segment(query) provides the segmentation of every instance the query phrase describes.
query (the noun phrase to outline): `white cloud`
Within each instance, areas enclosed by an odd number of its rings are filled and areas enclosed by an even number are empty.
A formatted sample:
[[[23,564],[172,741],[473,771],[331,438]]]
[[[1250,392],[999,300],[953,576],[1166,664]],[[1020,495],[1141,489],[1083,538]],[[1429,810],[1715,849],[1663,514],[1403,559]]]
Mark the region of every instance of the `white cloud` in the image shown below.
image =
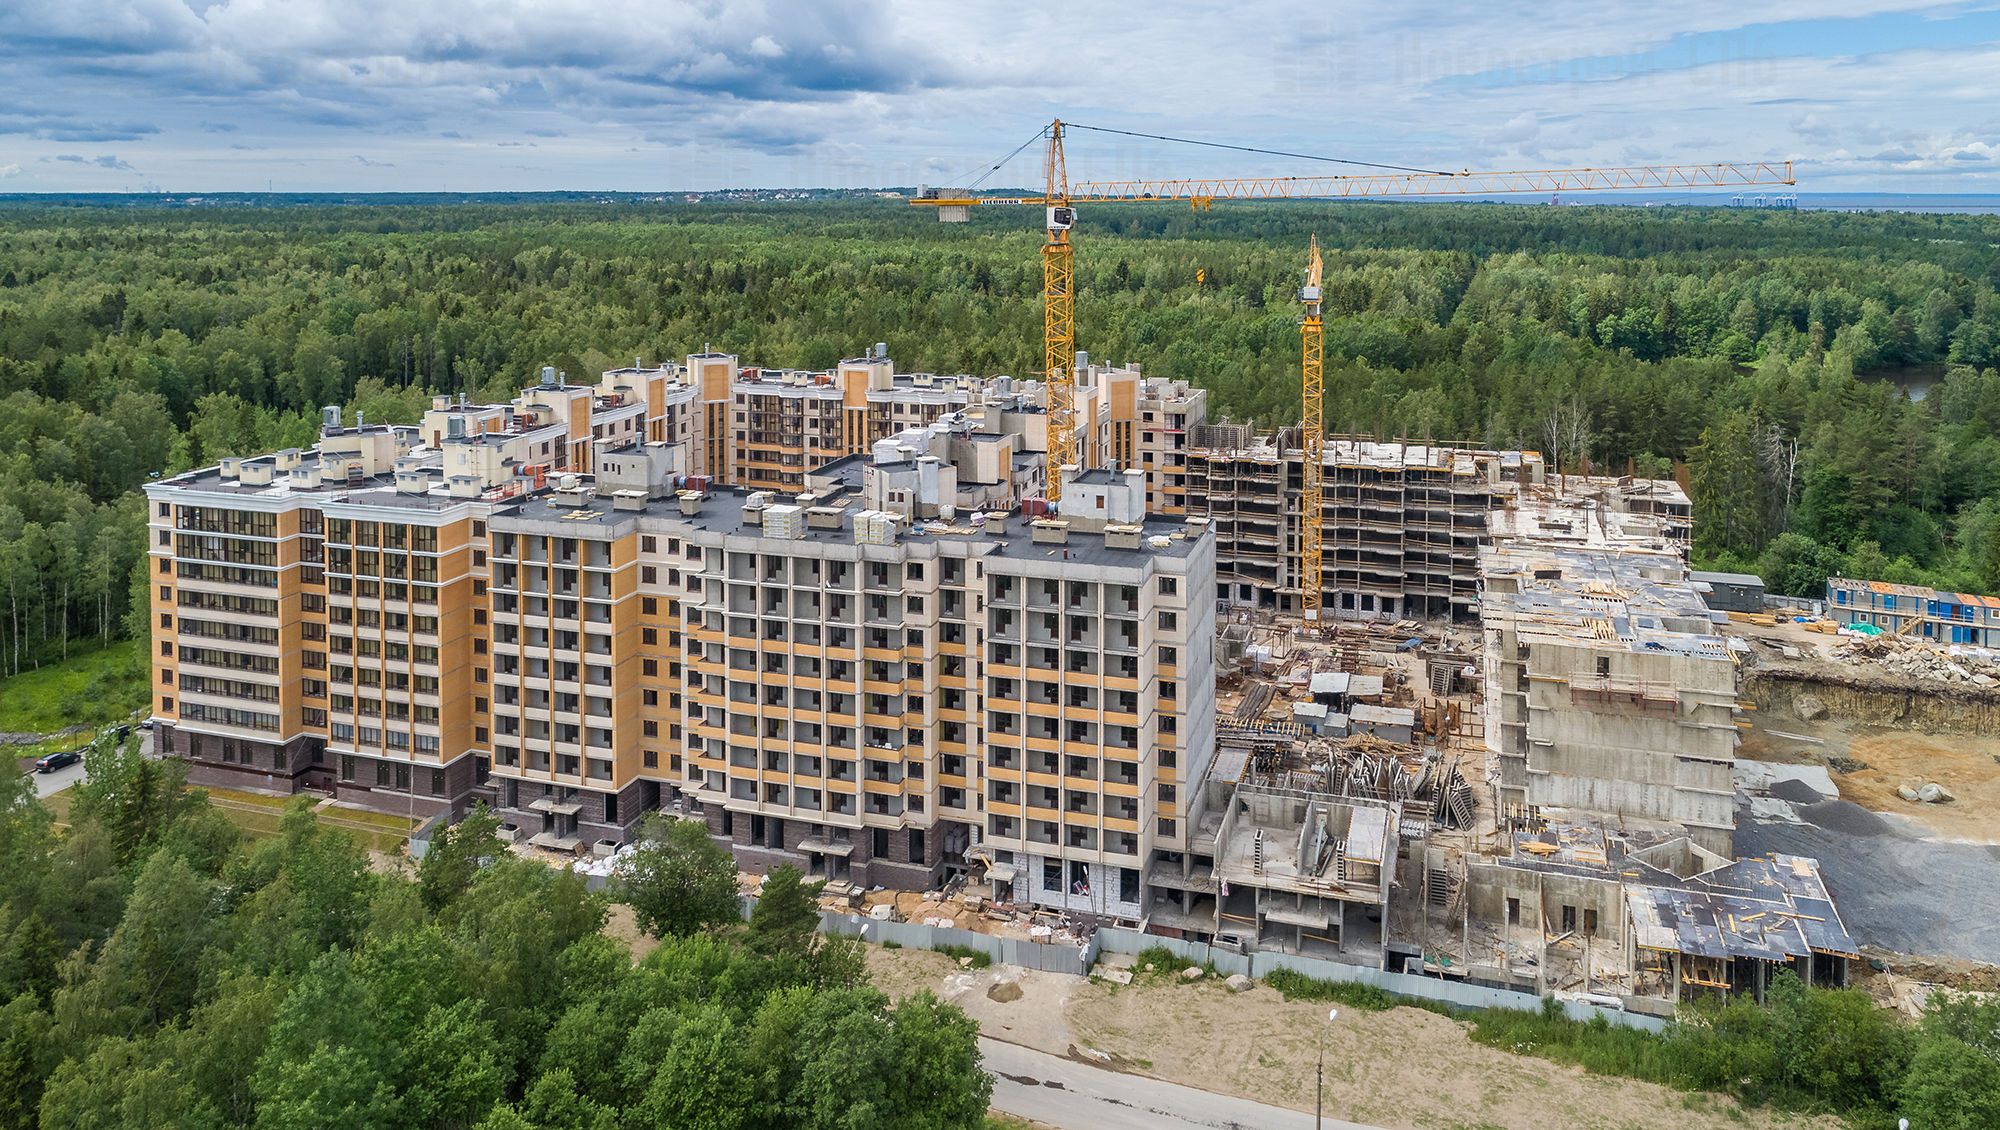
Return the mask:
[[[1918,21],[1960,13],[1924,0],[1775,0],[1761,7],[1707,0],[1676,4],[1355,0],[1336,11],[1301,10],[1283,0],[1243,0],[1222,17],[1196,0],[1155,0],[1144,19],[1108,4],[938,5],[909,0],[540,0],[223,0],[193,9],[178,0],[73,0],[0,6],[0,88],[18,93],[0,113],[0,138],[31,159],[85,143],[141,144],[147,173],[189,188],[262,185],[272,166],[306,160],[336,187],[706,187],[762,183],[913,184],[988,165],[1051,118],[1394,163],[1446,168],[1797,157],[1830,186],[1854,186],[1876,172],[2000,185],[2000,157],[1982,149],[2000,136],[1990,91],[2000,57],[1991,43],[1875,56],[1866,41],[1817,59],[1784,57],[1796,40],[1766,25],[1872,16]],[[1071,137],[1073,176],[1299,173],[1299,162],[1078,132]],[[1033,146],[994,183],[1029,184],[1039,175]],[[1716,36],[1703,59],[1661,49],[1690,32]],[[326,158],[361,151],[388,169]]]

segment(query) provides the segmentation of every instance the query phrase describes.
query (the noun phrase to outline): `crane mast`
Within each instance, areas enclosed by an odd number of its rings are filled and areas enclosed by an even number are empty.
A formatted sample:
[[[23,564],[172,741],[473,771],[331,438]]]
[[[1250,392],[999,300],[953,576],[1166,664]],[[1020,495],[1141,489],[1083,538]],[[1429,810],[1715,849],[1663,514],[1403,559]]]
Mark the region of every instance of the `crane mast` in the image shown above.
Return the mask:
[[[1058,118],[1050,126],[1045,156],[1045,195],[1047,241],[1044,246],[1044,370],[1047,388],[1047,418],[1048,444],[1046,497],[1052,502],[1060,501],[1063,469],[1078,462],[1075,426],[1075,358],[1073,245],[1069,235],[1076,216],[1070,202],[1063,146],[1063,124]]]
[[[1322,541],[1324,442],[1323,328],[1321,312],[1322,278],[1322,259],[1315,235],[1311,240],[1305,286],[1298,293],[1305,310],[1301,324],[1302,346],[1303,470],[1302,481],[1302,575],[1300,579],[1303,617],[1309,621],[1319,619],[1322,603]]]
[[[974,205],[1044,206],[1047,238],[1044,248],[1044,372],[1047,390],[1047,499],[1061,501],[1063,468],[1081,464],[1077,432],[1074,246],[1075,202],[1146,202],[1187,199],[1200,211],[1219,199],[1325,199],[1599,191],[1629,189],[1689,189],[1796,183],[1792,162],[1718,162],[1713,164],[1447,173],[1380,166],[1390,172],[1355,175],[1134,180],[1069,183],[1064,152],[1065,123],[1057,119],[1044,132],[1044,192],[1039,196],[979,195],[967,189],[926,189],[909,203],[934,208],[943,222],[966,222]],[[1301,597],[1307,619],[1317,618],[1322,605],[1323,400],[1322,260],[1314,237],[1301,302],[1304,474]]]

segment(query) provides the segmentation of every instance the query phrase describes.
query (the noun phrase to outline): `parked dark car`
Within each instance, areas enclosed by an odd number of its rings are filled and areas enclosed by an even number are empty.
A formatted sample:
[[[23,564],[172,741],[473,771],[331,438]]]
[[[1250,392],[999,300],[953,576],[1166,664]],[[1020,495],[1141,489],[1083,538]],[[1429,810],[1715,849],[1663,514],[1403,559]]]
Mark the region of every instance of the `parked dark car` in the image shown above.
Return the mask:
[[[44,773],[52,772],[76,763],[82,760],[82,750],[67,750],[50,753],[38,759],[35,764],[37,772]]]

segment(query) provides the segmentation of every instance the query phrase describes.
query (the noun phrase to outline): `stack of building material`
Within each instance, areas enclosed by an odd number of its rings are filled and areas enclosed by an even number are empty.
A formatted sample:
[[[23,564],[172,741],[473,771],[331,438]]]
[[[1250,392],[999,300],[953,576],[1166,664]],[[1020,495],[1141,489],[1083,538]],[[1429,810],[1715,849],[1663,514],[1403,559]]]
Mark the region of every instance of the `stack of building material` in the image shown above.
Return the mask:
[[[804,508],[796,505],[785,504],[768,506],[764,511],[763,524],[766,536],[781,539],[798,539],[803,537],[806,529]]]
[[[854,517],[855,540],[857,544],[872,545],[895,545],[898,519],[896,515],[879,510],[863,510]]]

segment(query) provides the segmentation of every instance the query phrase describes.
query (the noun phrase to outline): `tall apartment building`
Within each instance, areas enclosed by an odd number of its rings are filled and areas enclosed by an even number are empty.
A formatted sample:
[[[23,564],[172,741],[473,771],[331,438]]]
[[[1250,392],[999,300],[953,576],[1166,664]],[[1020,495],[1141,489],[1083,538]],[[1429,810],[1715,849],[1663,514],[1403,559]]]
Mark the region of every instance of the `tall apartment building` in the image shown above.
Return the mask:
[[[1103,517],[1037,520],[1009,513],[962,512],[937,496],[911,495],[896,512],[872,508],[837,471],[818,480],[808,499],[778,503],[769,492],[670,490],[671,482],[583,485],[510,501],[492,516],[494,790],[501,816],[538,844],[562,849],[625,836],[640,814],[662,803],[701,816],[751,864],[790,861],[833,881],[921,888],[977,847],[1026,901],[1137,919],[1143,870],[1154,848],[1187,841],[1176,789],[1182,771],[1201,773],[1212,745],[1214,690],[1208,672],[1214,539],[1204,529],[1144,516],[1137,476],[1083,475],[1073,486]]]
[[[418,429],[377,425],[345,427],[332,408],[317,448],[236,460],[148,485],[150,551],[155,575],[153,665],[158,747],[186,759],[193,781],[290,791],[312,787],[375,805],[426,814],[453,806],[472,787],[485,751],[483,515],[499,482],[462,473],[445,481],[441,456],[417,456]]]
[[[1732,775],[1737,737],[1736,658],[1731,651],[1744,645],[1720,635],[1670,531],[1656,516],[1623,514],[1590,501],[1540,500],[1493,514],[1493,545],[1481,553],[1487,685],[1485,734],[1500,763],[1499,798],[1505,820],[1522,820],[1544,809],[1570,810],[1633,825],[1684,829],[1696,845],[1726,858],[1732,852],[1735,808]]]

